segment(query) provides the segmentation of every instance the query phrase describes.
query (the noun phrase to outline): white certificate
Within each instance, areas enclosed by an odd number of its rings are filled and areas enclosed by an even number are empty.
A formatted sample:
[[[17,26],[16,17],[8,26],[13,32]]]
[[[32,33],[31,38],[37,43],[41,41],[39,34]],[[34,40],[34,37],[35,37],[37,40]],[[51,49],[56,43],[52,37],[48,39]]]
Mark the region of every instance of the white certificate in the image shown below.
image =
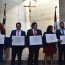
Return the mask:
[[[0,35],[0,44],[4,44],[4,40],[5,36],[4,35]]]
[[[56,35],[57,34],[46,34],[46,42],[48,43],[57,42],[58,41]]]
[[[42,36],[40,35],[36,36],[31,36],[29,37],[30,41],[30,45],[42,45]]]
[[[25,44],[25,36],[12,36],[12,45],[15,46],[24,46]]]
[[[65,44],[65,35],[62,36],[61,34],[60,39],[61,40],[62,40],[61,44]]]

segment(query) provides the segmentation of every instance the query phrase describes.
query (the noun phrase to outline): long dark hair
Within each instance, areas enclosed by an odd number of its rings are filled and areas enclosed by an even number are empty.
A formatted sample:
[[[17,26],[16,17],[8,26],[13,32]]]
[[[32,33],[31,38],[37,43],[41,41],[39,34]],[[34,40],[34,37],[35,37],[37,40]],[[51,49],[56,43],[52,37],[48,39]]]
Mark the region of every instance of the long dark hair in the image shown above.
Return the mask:
[[[46,32],[50,33],[54,33],[53,32],[51,29],[54,27],[51,25],[50,24],[47,28]]]
[[[0,31],[5,31],[4,27],[3,26],[1,22],[0,24]]]

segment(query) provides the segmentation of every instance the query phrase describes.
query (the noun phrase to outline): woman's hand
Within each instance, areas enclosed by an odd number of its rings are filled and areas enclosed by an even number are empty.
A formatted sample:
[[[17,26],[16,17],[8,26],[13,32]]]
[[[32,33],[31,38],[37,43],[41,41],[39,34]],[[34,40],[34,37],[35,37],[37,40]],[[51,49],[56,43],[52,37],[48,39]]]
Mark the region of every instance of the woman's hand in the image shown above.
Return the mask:
[[[52,42],[48,43],[51,44],[52,44]]]
[[[62,41],[63,40],[59,40],[57,41],[61,43]]]

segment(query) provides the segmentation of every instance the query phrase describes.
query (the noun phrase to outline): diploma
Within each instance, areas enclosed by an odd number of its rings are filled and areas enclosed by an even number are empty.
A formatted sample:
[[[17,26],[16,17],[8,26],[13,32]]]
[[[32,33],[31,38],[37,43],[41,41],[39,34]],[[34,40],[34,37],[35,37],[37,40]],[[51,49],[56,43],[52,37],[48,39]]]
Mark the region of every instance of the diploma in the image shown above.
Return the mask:
[[[0,44],[4,44],[4,40],[5,36],[4,35],[0,35]]]
[[[24,46],[25,44],[25,36],[12,36],[12,45],[15,46]]]
[[[42,45],[42,36],[40,35],[36,36],[31,36],[29,37],[30,41],[30,45]]]
[[[65,35],[61,35],[60,38],[60,40],[62,40],[61,44],[65,44]]]
[[[58,41],[56,35],[57,34],[46,34],[46,42],[49,43],[57,42]]]

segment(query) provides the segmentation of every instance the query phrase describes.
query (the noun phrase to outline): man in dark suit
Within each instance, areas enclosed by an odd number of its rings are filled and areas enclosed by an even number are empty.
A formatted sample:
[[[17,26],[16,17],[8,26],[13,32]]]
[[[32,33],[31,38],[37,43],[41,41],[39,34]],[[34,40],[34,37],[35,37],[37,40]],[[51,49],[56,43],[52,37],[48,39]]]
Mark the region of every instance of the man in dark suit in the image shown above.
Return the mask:
[[[34,65],[32,64],[37,65],[38,65],[38,57],[39,53],[40,45],[30,45],[28,46],[29,50],[28,63],[28,65]],[[33,29],[29,29],[27,32],[27,37],[29,45],[30,43],[30,39],[29,38],[30,36],[41,35],[42,37],[42,33],[41,30],[37,29],[37,23],[35,22],[33,22],[31,26],[32,28]]]
[[[12,56],[11,65],[14,65],[15,63],[15,59],[17,53],[18,59],[18,65],[21,65],[21,58],[22,52],[25,46],[12,46]],[[21,30],[21,23],[19,22],[17,23],[16,24],[16,30],[14,30],[11,32],[11,36],[10,36],[12,40],[12,36],[26,36],[24,31]]]
[[[62,65],[62,54],[64,58],[64,64],[65,62],[65,44],[61,44],[61,40],[59,43],[58,41],[58,51],[59,61],[59,65]],[[56,33],[58,39],[60,40],[60,35],[65,35],[65,31],[64,24],[63,22],[60,22],[60,29],[57,30]]]

